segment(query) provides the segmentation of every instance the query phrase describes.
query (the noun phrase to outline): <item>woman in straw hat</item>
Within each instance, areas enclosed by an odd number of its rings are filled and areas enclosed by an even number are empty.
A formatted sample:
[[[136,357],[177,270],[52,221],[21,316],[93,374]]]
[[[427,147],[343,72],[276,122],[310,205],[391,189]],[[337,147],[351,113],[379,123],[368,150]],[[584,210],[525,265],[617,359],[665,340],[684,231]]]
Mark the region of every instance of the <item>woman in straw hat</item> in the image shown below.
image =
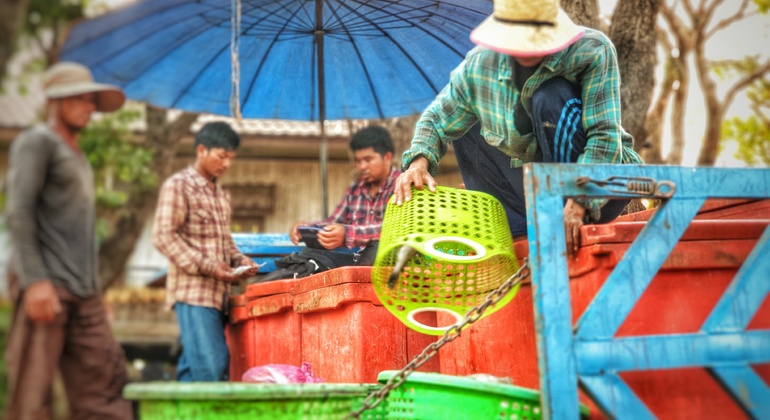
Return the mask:
[[[494,13],[471,33],[471,40],[478,45],[453,72],[449,83],[425,111],[417,124],[411,147],[402,157],[404,172],[398,179],[395,194],[398,205],[411,198],[411,187],[435,189],[433,175],[449,144],[454,141],[455,152],[466,188],[490,193],[503,203],[513,236],[526,234],[525,206],[521,166],[527,162],[604,163],[642,163],[641,157],[632,150],[633,138],[621,128],[620,80],[615,49],[610,40],[601,32],[575,25],[560,7],[558,0],[495,0]],[[599,223],[611,221],[621,213],[627,200],[570,200],[565,205],[564,216],[569,253],[573,253],[579,246],[579,228],[584,222]]]
[[[13,282],[9,287],[14,298],[14,316],[6,352],[9,382],[6,410],[7,419],[51,419],[51,386],[54,373],[60,371],[68,397],[71,418],[132,419],[132,409],[129,402],[121,398],[122,387],[127,381],[123,351],[114,338],[108,323],[98,281],[93,174],[88,161],[78,146],[79,134],[89,121],[94,111],[109,112],[119,109],[126,98],[118,87],[95,83],[88,68],[76,63],[61,62],[51,67],[44,76],[44,89],[47,97],[46,122],[25,130],[11,144],[8,177],[7,215],[10,234],[14,247],[11,266]]]

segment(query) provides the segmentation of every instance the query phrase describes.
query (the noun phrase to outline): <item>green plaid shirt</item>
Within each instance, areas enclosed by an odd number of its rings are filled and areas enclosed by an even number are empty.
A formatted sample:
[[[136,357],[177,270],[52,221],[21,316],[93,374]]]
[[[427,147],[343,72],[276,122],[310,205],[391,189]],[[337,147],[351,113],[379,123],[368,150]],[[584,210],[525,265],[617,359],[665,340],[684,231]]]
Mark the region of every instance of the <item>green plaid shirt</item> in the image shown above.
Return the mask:
[[[531,106],[533,93],[546,81],[555,77],[562,77],[582,88],[583,110],[582,120],[588,139],[584,152],[578,159],[578,163],[642,163],[640,156],[632,150],[633,138],[621,128],[620,79],[615,49],[610,40],[600,32],[585,27],[585,34],[580,40],[560,52],[547,56],[520,91],[515,85],[511,57],[479,47],[470,51],[464,61],[452,72],[449,83],[429,106],[418,121],[410,149],[403,154],[402,162],[405,169],[420,154],[428,160],[430,173],[435,174],[441,157],[445,154],[449,143],[465,134],[476,122],[481,121],[481,133],[488,143],[511,157],[511,168],[539,160],[537,142],[534,133],[520,133],[514,123],[514,108],[521,95],[522,109],[531,117]],[[598,209],[604,200],[598,200],[592,203],[580,203],[592,210],[591,218],[598,218]]]

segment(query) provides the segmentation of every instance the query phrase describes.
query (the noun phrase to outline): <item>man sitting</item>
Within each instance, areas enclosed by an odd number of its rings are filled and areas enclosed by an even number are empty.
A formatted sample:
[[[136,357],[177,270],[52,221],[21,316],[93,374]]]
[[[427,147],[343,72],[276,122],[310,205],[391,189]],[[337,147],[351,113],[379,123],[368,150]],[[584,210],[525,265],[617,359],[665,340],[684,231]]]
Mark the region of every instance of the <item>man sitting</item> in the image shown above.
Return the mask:
[[[343,198],[332,215],[325,220],[314,222],[298,222],[291,228],[290,237],[294,244],[298,244],[302,239],[299,227],[306,226],[317,228],[317,241],[307,240],[315,247],[307,247],[276,262],[277,270],[262,278],[261,281],[288,278],[296,278],[338,267],[360,265],[372,265],[376,256],[378,242],[385,210],[387,203],[394,191],[395,181],[401,172],[392,167],[394,148],[390,135],[383,127],[371,126],[357,131],[350,140],[350,147],[354,157],[358,179],[347,190]],[[343,246],[356,252],[342,252],[334,250]]]

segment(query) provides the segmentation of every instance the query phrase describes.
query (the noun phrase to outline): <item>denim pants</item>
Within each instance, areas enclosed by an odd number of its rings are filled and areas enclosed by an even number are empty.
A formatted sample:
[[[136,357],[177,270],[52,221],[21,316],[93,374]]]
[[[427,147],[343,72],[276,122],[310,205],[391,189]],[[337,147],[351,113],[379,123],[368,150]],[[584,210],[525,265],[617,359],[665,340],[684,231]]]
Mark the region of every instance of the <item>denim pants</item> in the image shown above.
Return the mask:
[[[510,168],[511,158],[486,142],[480,133],[480,124],[476,124],[470,131],[453,143],[456,157],[463,181],[467,189],[485,192],[499,199],[506,213],[512,236],[527,234],[526,213],[522,168]],[[556,77],[542,84],[534,94],[532,100],[532,120],[534,132],[538,142],[540,161],[551,163],[574,163],[583,152],[587,142],[586,134],[582,122],[582,102],[580,89],[565,79]],[[602,207],[600,223],[605,223],[615,219],[623,210],[629,200],[610,200]]]
[[[222,312],[216,309],[177,302],[174,306],[179,325],[182,345],[182,352],[178,362],[176,373],[176,379],[181,382],[214,381],[226,380],[229,366],[229,353],[226,343],[224,330],[226,318]]]

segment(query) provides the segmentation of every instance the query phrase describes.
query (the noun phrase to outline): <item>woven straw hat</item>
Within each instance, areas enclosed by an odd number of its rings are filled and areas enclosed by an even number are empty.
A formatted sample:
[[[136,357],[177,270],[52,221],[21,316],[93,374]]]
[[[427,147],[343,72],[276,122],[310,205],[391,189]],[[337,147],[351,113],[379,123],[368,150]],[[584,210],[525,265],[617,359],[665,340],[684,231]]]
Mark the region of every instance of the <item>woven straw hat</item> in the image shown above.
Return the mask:
[[[478,26],[471,34],[471,40],[477,44],[498,52],[510,55],[523,57],[548,55],[562,50],[578,40],[584,33],[583,29],[574,23],[560,7],[558,0],[494,0],[494,13]]]
[[[70,97],[88,93],[96,93],[96,110],[100,112],[111,112],[120,108],[125,100],[125,95],[119,87],[111,85],[95,83],[92,74],[88,68],[80,64],[72,62],[59,62],[48,69],[44,76],[44,90],[47,97],[51,99],[57,99]]]

